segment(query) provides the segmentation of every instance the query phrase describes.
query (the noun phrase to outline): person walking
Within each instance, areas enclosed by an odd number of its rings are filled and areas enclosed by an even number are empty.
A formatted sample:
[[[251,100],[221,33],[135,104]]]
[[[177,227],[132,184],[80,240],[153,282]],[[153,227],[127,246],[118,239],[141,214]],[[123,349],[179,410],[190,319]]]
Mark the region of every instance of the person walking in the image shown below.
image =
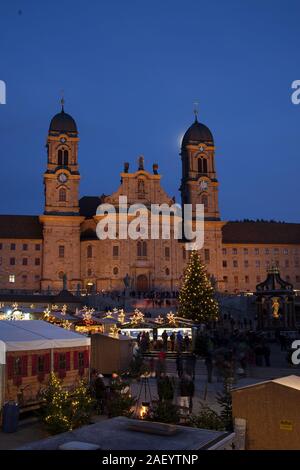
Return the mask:
[[[193,354],[189,355],[186,361],[186,370],[187,374],[191,376],[193,381],[194,379],[195,381],[195,374],[197,357],[195,353],[191,353]]]
[[[182,357],[180,353],[181,352],[178,352],[176,358],[176,366],[178,377],[181,378],[183,373],[183,362]]]

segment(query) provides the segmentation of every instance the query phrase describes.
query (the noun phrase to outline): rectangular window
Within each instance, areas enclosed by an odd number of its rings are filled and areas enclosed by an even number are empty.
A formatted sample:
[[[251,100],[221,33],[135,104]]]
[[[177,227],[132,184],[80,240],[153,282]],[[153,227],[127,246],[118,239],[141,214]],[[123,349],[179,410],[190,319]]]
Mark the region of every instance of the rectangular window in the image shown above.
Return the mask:
[[[295,267],[299,267],[299,260],[297,257],[295,260]]]
[[[270,251],[269,248],[266,248],[265,250],[265,254],[268,255],[269,255]]]
[[[300,276],[298,275],[296,275],[296,282],[299,283],[300,281]]]
[[[233,260],[233,267],[236,268],[238,267],[238,261],[237,260]]]
[[[249,276],[245,276],[245,283],[248,284],[249,282]]]
[[[23,244],[22,247],[23,251],[27,251],[28,249],[28,244]]]
[[[0,257],[0,265],[2,265],[2,257]]]
[[[15,283],[15,276],[16,275],[13,274],[9,275],[9,283]]]
[[[288,255],[288,250],[286,247],[284,250],[283,248],[283,253],[284,255]]]
[[[40,249],[41,245],[39,244],[35,244],[35,249],[36,251],[40,251]]]
[[[35,258],[35,266],[40,266],[40,258]]]
[[[18,376],[22,376],[22,358],[20,357],[16,357],[14,358],[13,367],[13,374],[15,377]]]
[[[259,255],[259,248],[255,248],[254,251],[255,255]]]
[[[274,248],[273,251],[274,254],[279,254],[279,249],[278,248]]]
[[[244,260],[244,267],[247,268],[249,267],[249,261],[248,260]]]
[[[10,258],[10,265],[15,265],[16,264],[15,259],[16,258]]]
[[[237,255],[237,248],[233,248],[232,250],[232,254],[235,255]]]
[[[210,260],[210,251],[209,249],[205,249],[204,252],[204,256],[205,262],[209,262]]]
[[[227,254],[227,249],[226,248],[222,248],[222,254],[225,255]]]
[[[234,276],[234,283],[237,288],[238,285],[238,276]]]
[[[39,373],[44,373],[45,371],[45,357],[43,356],[38,356],[37,367],[38,374]]]
[[[113,248],[113,257],[119,257],[119,247],[118,245],[114,245]]]
[[[0,242],[0,250],[2,250],[3,246],[2,242],[1,244]]]
[[[248,248],[244,248],[244,249],[243,252],[244,250],[244,255],[248,255]]]
[[[186,260],[186,250],[184,247],[182,252],[183,254],[183,260]]]
[[[223,260],[222,264],[225,269],[227,266],[227,260]]]
[[[78,367],[79,369],[83,369],[84,367],[84,351],[83,353],[82,351],[78,353]]]
[[[10,246],[10,248],[13,252],[16,248],[16,244],[15,243],[11,243]]]
[[[255,263],[256,268],[260,268],[260,260],[256,260]]]
[[[65,370],[66,368],[66,355],[65,353],[61,353],[60,355],[59,353],[59,369],[61,370]]]
[[[65,254],[65,249],[64,245],[60,245],[59,248],[59,258],[64,258]]]
[[[170,258],[170,248],[169,247],[165,247],[165,258],[168,259]]]
[[[228,282],[228,277],[227,276],[223,276],[223,280],[225,284],[226,283]]]
[[[27,258],[23,258],[22,260],[22,264],[23,266],[27,266],[28,264],[28,259]]]

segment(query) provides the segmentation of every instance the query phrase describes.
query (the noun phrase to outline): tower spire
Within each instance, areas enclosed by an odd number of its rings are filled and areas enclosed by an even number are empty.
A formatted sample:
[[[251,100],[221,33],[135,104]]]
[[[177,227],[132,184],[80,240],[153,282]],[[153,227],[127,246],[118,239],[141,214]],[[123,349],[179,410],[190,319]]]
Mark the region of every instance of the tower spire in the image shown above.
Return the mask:
[[[198,122],[198,115],[199,109],[199,105],[198,101],[195,101],[194,104],[193,112],[195,116],[195,122]]]
[[[64,112],[64,106],[65,102],[64,95],[64,90],[61,90],[61,101],[60,99],[61,107],[62,107],[61,112]]]

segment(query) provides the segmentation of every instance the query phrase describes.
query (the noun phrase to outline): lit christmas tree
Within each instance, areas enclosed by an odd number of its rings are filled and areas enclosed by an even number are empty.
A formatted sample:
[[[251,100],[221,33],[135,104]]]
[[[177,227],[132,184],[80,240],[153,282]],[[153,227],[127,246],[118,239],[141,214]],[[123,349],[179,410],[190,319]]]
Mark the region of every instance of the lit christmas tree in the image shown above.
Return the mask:
[[[205,267],[201,262],[200,258],[197,252],[193,251],[190,257],[189,263],[185,271],[183,283],[179,295],[179,315],[183,317],[188,318],[198,323],[207,323],[218,320],[219,307],[214,295],[214,290],[208,277]]]

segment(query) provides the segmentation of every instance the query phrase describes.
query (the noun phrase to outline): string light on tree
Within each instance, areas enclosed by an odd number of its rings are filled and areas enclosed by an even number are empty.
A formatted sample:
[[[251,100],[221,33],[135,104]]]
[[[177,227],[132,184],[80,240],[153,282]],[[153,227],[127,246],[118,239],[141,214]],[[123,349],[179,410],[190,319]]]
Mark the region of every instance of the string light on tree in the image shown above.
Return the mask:
[[[190,259],[184,274],[184,280],[179,295],[179,314],[183,317],[188,318],[198,323],[208,323],[218,320],[219,312],[219,305],[215,298],[215,293],[207,274],[205,267],[201,262],[199,255],[195,250],[191,254]]]

